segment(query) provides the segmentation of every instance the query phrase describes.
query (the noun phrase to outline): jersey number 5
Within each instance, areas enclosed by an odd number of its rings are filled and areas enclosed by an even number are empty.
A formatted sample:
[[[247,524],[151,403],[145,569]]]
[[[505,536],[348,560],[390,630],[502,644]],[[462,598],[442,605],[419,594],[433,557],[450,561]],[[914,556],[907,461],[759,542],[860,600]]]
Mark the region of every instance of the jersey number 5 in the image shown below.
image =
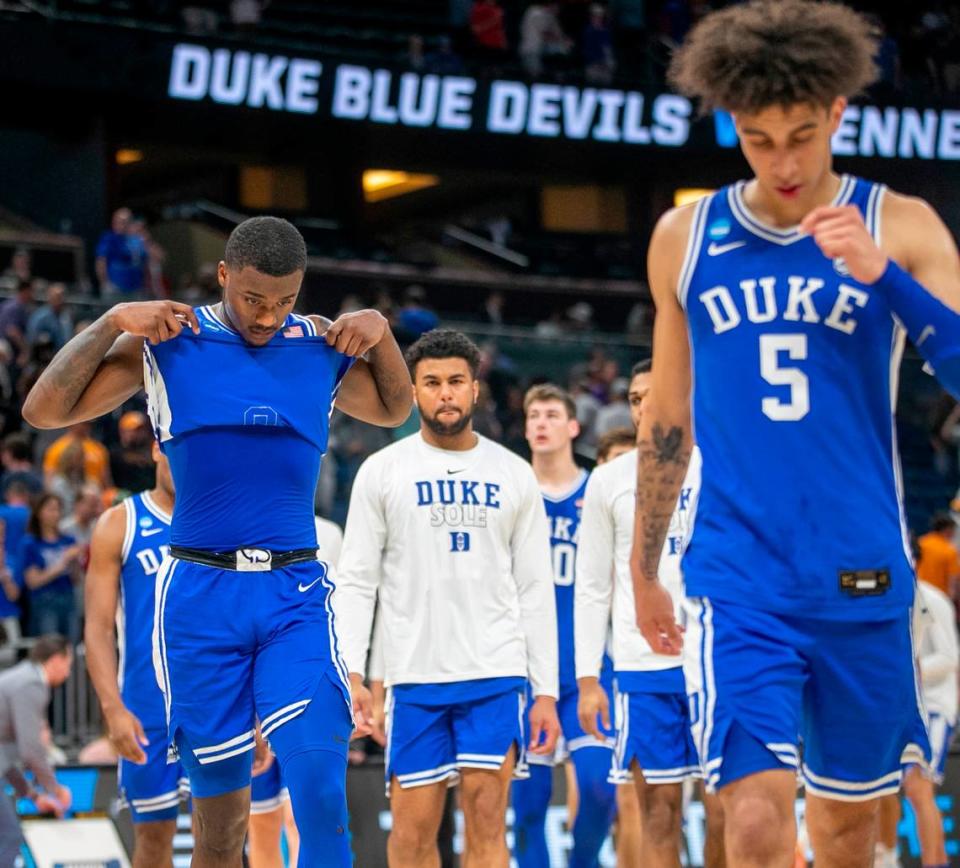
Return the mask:
[[[772,386],[787,386],[790,390],[790,401],[783,401],[777,397],[763,397],[761,404],[762,413],[774,421],[798,421],[808,414],[810,408],[809,397],[809,379],[798,367],[781,365],[781,353],[785,353],[789,360],[798,361],[807,359],[807,336],[803,334],[764,334],[759,337],[760,363],[760,372],[763,379]]]

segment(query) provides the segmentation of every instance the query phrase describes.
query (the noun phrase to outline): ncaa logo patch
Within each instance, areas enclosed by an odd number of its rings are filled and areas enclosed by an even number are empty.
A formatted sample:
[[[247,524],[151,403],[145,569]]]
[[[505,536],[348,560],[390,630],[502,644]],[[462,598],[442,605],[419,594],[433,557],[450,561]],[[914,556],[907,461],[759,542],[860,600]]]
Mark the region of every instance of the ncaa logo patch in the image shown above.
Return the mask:
[[[141,517],[138,523],[141,528],[146,528],[150,527],[153,523],[152,519],[148,517]]]
[[[707,231],[708,237],[713,240],[718,240],[727,236],[731,230],[731,225],[729,221],[725,219],[719,219],[710,224]]]
[[[833,260],[833,267],[836,273],[841,276],[844,277],[850,276],[850,272],[843,258],[837,258]]]
[[[466,552],[470,550],[470,535],[468,532],[458,531],[456,532],[450,532],[450,541],[451,543],[450,552]]]

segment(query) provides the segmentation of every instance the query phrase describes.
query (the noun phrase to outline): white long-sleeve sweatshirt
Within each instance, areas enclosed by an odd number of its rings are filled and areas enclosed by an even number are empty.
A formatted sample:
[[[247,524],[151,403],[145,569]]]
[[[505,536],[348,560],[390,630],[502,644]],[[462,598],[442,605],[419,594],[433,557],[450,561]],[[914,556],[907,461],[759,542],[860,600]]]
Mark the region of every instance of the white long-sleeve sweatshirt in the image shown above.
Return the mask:
[[[576,570],[574,619],[576,667],[577,677],[597,677],[600,671],[608,623],[612,614],[613,637],[612,657],[615,671],[656,671],[681,666],[681,657],[654,653],[636,626],[635,603],[629,562],[634,529],[637,476],[637,451],[632,450],[595,469],[587,485],[582,512]],[[692,530],[700,484],[701,460],[699,450],[694,448],[660,559],[659,578],[672,596],[678,615],[683,596],[680,560]]]
[[[378,589],[382,622],[386,685],[446,683],[498,677],[529,677],[534,695],[558,696],[557,628],[548,524],[539,488],[531,467],[509,450],[481,436],[473,450],[447,451],[431,447],[418,432],[371,455],[362,465],[354,482],[339,565],[334,604],[343,655],[351,672],[364,673]]]
[[[919,581],[915,609],[919,629],[915,629],[923,698],[927,711],[938,713],[952,724],[956,723],[958,712],[958,678],[960,674],[960,642],[958,638],[954,605],[947,595],[927,582]]]

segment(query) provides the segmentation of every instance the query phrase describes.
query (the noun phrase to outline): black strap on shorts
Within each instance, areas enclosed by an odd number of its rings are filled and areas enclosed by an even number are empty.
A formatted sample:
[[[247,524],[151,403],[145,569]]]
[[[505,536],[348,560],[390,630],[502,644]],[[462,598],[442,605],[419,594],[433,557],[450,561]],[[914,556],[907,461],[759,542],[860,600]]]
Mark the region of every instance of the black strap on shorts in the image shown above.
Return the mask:
[[[318,560],[318,548],[300,549],[283,552],[273,552],[268,550],[255,548],[245,548],[230,552],[214,552],[171,545],[170,555],[175,558],[217,568],[238,571],[266,571],[299,563]]]

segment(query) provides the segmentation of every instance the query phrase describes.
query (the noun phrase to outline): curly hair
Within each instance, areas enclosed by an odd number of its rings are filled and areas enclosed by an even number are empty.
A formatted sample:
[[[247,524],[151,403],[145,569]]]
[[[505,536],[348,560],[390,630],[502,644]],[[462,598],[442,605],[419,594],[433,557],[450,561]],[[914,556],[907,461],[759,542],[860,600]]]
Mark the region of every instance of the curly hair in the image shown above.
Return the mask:
[[[854,97],[875,81],[879,73],[874,60],[878,47],[879,31],[865,16],[840,3],[805,0],[756,0],[708,14],[693,29],[682,46],[673,55],[668,73],[669,83],[679,92],[699,101],[701,113],[718,108],[734,112],[754,113],[772,106],[784,107],[799,103],[828,106],[839,96]]]
[[[435,329],[425,333],[406,350],[405,357],[411,376],[415,378],[417,364],[424,359],[436,359],[457,358],[464,359],[475,379],[479,370],[481,353],[476,344],[463,333],[450,329]]]

